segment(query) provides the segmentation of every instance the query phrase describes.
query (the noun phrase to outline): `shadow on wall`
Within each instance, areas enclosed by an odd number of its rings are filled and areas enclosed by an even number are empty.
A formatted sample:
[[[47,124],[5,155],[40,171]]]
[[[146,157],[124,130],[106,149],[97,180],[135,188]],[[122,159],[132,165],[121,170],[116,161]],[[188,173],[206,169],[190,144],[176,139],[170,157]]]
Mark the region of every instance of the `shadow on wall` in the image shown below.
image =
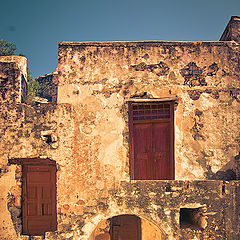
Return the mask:
[[[228,169],[225,171],[218,171],[214,174],[212,176],[210,179],[211,180],[221,180],[226,181],[237,180],[236,175],[236,174],[232,169]]]
[[[234,157],[234,160],[230,161],[218,171],[216,173],[212,172],[211,167],[212,166],[208,166],[207,168],[208,170],[207,175],[207,179],[212,180],[221,180],[225,181],[238,180],[240,179],[240,153]]]

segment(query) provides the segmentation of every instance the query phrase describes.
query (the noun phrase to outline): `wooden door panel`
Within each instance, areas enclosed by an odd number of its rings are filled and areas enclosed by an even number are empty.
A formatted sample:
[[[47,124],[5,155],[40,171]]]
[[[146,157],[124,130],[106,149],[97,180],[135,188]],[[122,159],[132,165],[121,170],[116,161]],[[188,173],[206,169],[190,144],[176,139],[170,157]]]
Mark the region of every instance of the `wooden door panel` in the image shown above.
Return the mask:
[[[168,122],[163,122],[161,123],[153,123],[152,126],[152,134],[153,148],[153,152],[158,152],[169,151],[170,147],[170,123]]]
[[[135,164],[134,177],[135,180],[144,180],[151,179],[151,168],[147,155],[145,158],[139,157],[141,156],[136,156]]]
[[[37,188],[34,186],[30,186],[32,185],[28,186],[28,190],[27,195],[28,200],[36,200],[37,198]]]
[[[35,218],[29,218],[27,222],[28,226],[27,224],[28,232],[32,235],[41,235],[45,232],[46,232],[46,229],[48,229],[47,231],[51,231],[51,219],[49,218],[40,218],[33,217]]]
[[[42,203],[42,215],[44,216],[53,214],[52,213],[52,204],[48,203]]]
[[[141,180],[147,180],[156,179],[162,180],[167,179],[171,179],[170,174],[170,150],[171,152],[170,143],[170,122],[151,122],[153,123],[134,124],[133,128],[134,144],[134,179]]]
[[[52,191],[51,187],[47,186],[42,186],[42,198],[44,201],[51,200],[51,189]]]
[[[41,235],[48,231],[56,231],[56,167],[52,165],[41,166],[27,165],[23,165],[23,206],[23,233],[30,235]]]
[[[134,148],[137,152],[139,154],[146,153],[144,154],[149,153],[150,147],[151,149],[151,141],[150,143],[151,137],[151,124],[134,124],[134,140],[136,140],[134,143]]]
[[[27,208],[27,215],[30,216],[36,216],[37,214],[37,210],[38,206],[36,202],[30,203],[32,202],[29,203],[28,201]]]
[[[112,233],[111,240],[119,240],[120,236],[120,226],[112,226],[112,230],[113,232]]]
[[[121,219],[121,224],[120,239],[136,240],[140,239],[138,237],[139,234],[138,230],[138,218],[134,216],[122,216]]]
[[[152,153],[153,173],[154,179],[163,179],[161,180],[171,179],[170,174],[170,125],[169,121],[164,123],[156,123],[152,124],[152,140],[153,144]]]
[[[131,179],[142,180],[161,180],[174,179],[174,105],[174,101],[168,102],[143,102],[139,103],[133,102],[129,102],[129,138],[130,160]]]
[[[120,215],[122,216],[117,216],[112,218],[111,221],[111,240],[141,240],[141,221],[139,217],[132,215]]]
[[[150,160],[151,148],[151,124],[135,124],[133,128],[134,140],[134,179],[151,179],[151,172],[152,172]]]
[[[28,182],[40,184],[38,183],[49,183],[51,178],[50,175],[50,173],[48,172],[38,172],[34,171],[36,172],[28,172]]]

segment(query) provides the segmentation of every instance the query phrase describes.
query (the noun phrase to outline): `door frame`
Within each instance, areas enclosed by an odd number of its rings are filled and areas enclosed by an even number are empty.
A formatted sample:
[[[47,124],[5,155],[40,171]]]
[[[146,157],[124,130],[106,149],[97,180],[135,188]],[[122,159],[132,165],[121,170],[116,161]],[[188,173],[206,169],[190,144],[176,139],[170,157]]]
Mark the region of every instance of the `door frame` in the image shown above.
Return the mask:
[[[129,169],[130,173],[130,180],[135,180],[134,177],[134,172],[135,168],[134,163],[134,143],[133,124],[134,124],[133,117],[133,103],[136,104],[136,103],[141,104],[157,103],[160,104],[169,104],[170,106],[170,157],[170,179],[168,180],[174,180],[175,178],[175,140],[174,119],[174,108],[175,102],[174,100],[170,101],[153,101],[147,100],[149,101],[144,101],[142,100],[138,102],[136,100],[134,101],[130,101],[128,102],[128,106],[129,122],[128,120],[129,126],[129,147],[130,163],[129,161],[130,167]],[[165,120],[143,120],[142,123],[161,122],[167,121]]]
[[[49,229],[50,232],[55,231],[57,228],[57,198],[56,177],[56,173],[57,169],[56,162],[48,158],[11,158],[13,159],[9,159],[9,163],[12,164],[17,164],[22,166],[22,200],[21,204],[22,220],[22,234],[27,235],[33,235],[27,230],[26,217],[27,216],[24,217],[26,211],[26,207],[24,201],[26,197],[27,187],[27,183],[25,178],[26,176],[25,172],[27,166],[51,166],[55,168],[53,172],[52,173],[55,180],[55,181],[50,184],[53,184],[54,191],[52,194],[52,198],[53,208],[52,206],[53,213],[52,211],[53,224],[51,229]]]

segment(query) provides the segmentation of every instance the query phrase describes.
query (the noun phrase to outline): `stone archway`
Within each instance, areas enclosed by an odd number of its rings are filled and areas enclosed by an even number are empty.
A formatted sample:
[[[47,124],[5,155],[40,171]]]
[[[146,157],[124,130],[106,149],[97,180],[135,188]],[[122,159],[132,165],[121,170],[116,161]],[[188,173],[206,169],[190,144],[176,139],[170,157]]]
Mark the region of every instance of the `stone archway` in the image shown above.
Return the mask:
[[[118,215],[104,220],[99,223],[91,235],[89,240],[165,240],[166,238],[164,233],[154,224],[147,219],[136,216],[136,215],[125,214],[123,215]]]

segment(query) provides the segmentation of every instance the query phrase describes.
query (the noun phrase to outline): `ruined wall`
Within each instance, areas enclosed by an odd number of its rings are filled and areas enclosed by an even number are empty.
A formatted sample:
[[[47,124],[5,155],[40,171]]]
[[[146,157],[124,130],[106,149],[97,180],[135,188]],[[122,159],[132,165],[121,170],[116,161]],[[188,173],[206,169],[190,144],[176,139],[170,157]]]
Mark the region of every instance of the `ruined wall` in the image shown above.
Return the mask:
[[[58,81],[57,78],[57,74],[55,73],[50,73],[43,76],[38,77],[36,80],[39,84],[40,85],[40,89],[39,96],[46,99],[50,102],[56,102],[57,100],[57,85]]]
[[[234,41],[238,43],[240,43],[240,16],[232,16],[227,26],[220,39],[220,41]]]
[[[58,67],[59,75],[58,103],[69,103],[79,109],[80,118],[76,118],[75,126],[78,126],[80,139],[76,139],[75,146],[79,148],[77,152],[81,152],[81,159],[91,166],[99,163],[101,172],[97,177],[104,176],[105,181],[112,182],[129,179],[128,138],[128,117],[127,100],[132,97],[140,97],[157,98],[178,96],[177,105],[175,109],[175,145],[176,179],[219,179],[219,174],[224,175],[226,170],[234,171],[234,157],[238,154],[239,144],[239,119],[238,115],[240,103],[239,74],[239,52],[238,47],[235,43],[217,42],[189,43],[157,42],[138,42],[134,43],[59,43],[59,63]],[[106,173],[108,168],[112,174]],[[230,178],[234,176],[234,172]]]
[[[187,184],[183,181],[136,181],[131,183],[127,182],[122,182],[120,186],[113,190],[109,191],[107,197],[99,197],[96,202],[84,207],[82,213],[77,213],[72,209],[65,209],[66,211],[59,214],[59,221],[58,232],[45,234],[45,239],[82,239],[97,240],[92,237],[97,236],[104,233],[100,231],[108,228],[104,222],[114,216],[125,214],[133,214],[139,216],[142,220],[143,228],[142,239],[147,240],[150,235],[148,231],[154,234],[153,228],[155,231],[155,240],[159,238],[173,240],[184,239],[205,239],[220,240],[224,239],[233,240],[239,239],[240,235],[239,228],[239,205],[238,198],[240,197],[239,186],[239,182],[235,181],[229,183],[225,183],[221,181],[189,181]],[[193,227],[187,228],[180,228],[180,208],[198,208],[200,207],[204,208],[203,218],[206,223],[202,229],[197,229]],[[195,219],[196,222],[202,221],[201,217]]]
[[[59,192],[65,186],[64,179],[71,179],[71,173],[68,168],[64,174],[60,174],[68,162],[68,167],[75,163],[72,161],[73,149],[72,143],[73,133],[73,122],[71,118],[72,110],[70,106],[65,104],[61,105],[42,104],[41,106],[33,106],[21,104],[1,104],[0,119],[0,180],[0,206],[1,204],[0,225],[1,239],[20,239],[21,227],[21,182],[21,165],[9,165],[9,159],[16,158],[31,158],[38,157],[54,159],[57,163],[58,173],[58,186]],[[48,142],[46,136],[52,135],[52,142]]]
[[[0,56],[0,102],[3,103],[7,102],[12,104],[15,103],[20,103],[25,101],[26,97],[25,92],[26,94],[26,82],[27,76],[26,59],[25,57],[15,56]]]

